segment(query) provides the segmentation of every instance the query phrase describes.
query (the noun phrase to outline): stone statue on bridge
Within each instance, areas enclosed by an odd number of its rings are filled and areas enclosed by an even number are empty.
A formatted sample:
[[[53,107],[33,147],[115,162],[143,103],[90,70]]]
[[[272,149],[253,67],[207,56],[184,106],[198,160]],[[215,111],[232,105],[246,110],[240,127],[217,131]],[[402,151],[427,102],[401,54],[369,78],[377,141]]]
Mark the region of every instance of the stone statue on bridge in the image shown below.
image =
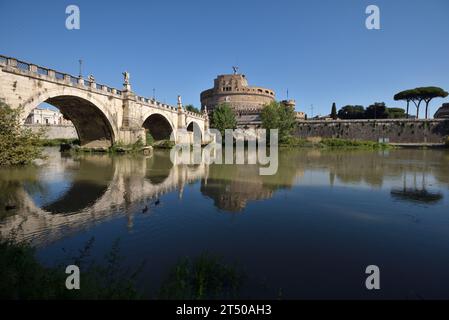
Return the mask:
[[[129,72],[126,71],[122,73],[124,77],[124,85],[129,85],[130,83],[130,76]]]
[[[182,99],[181,95],[178,95],[177,100],[178,110],[181,111],[183,106],[182,103]]]

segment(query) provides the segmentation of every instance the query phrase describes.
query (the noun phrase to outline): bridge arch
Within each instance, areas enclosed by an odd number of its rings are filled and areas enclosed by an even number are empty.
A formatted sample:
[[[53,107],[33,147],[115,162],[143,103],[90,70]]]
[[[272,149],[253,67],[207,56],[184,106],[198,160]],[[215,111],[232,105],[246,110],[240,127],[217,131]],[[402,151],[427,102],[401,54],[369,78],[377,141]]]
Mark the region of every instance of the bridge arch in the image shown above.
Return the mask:
[[[201,143],[203,140],[204,133],[202,128],[200,124],[196,121],[194,120],[190,120],[192,121],[188,122],[187,129],[187,131],[192,133],[192,139],[193,137],[192,143],[195,144],[201,144]]]
[[[201,132],[202,135],[203,133],[203,131],[201,126],[197,121],[193,120],[192,119],[189,123],[188,121],[187,130],[187,131],[192,132],[194,132],[194,128],[195,128]]]
[[[154,140],[158,141],[161,140],[170,140],[171,135],[174,130],[174,126],[172,122],[165,115],[161,113],[155,112],[146,117],[142,125],[142,127],[150,133]]]
[[[82,146],[89,147],[110,147],[116,140],[118,136],[118,130],[115,124],[114,118],[106,106],[89,93],[84,91],[65,87],[60,88],[39,93],[31,98],[23,105],[24,121],[33,109],[43,103],[47,103],[57,107],[64,116],[72,121],[76,129]]]

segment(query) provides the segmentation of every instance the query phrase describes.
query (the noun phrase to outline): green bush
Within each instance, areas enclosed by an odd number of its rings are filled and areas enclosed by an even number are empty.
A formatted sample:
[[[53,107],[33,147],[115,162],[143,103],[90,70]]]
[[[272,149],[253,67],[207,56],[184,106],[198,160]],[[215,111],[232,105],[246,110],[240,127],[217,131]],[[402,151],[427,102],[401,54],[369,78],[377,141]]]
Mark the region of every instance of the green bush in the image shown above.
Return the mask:
[[[35,257],[35,250],[27,243],[18,243],[12,239],[0,239],[0,300],[37,300],[72,299],[141,299],[135,288],[135,279],[140,269],[131,273],[119,266],[118,243],[117,241],[111,250],[105,257],[105,264],[101,266],[86,259],[93,244],[93,238],[89,241],[79,255],[67,264],[75,264],[80,268],[81,272],[80,290],[67,290],[65,283],[67,276],[65,270],[66,264],[50,268],[42,266]]]
[[[42,148],[40,140],[43,136],[44,131],[33,132],[28,128],[24,128],[21,124],[21,109],[13,109],[0,101],[0,166],[19,165],[25,165],[42,156]]]
[[[175,142],[170,140],[161,140],[153,143],[153,147],[155,148],[162,149],[170,149],[174,147],[175,146]]]
[[[315,137],[303,138],[293,137],[289,137],[279,146],[284,147],[301,147],[324,148],[330,148],[353,149],[382,149],[389,148],[389,145],[371,141],[354,140],[350,140],[335,138],[325,138]]]
[[[168,278],[162,285],[159,296],[160,299],[187,299],[191,300],[206,299],[225,299],[236,298],[244,277],[235,267],[226,265],[218,258],[204,253],[193,261],[187,258],[181,259],[170,272]]]
[[[148,129],[146,132],[146,145],[148,146],[152,146],[155,141],[153,137],[149,131]]]
[[[321,141],[321,145],[325,147],[336,148],[352,148],[373,149],[381,149],[386,148],[389,146],[388,145],[376,142],[371,141],[351,140],[342,139],[328,138],[329,139],[324,139]]]

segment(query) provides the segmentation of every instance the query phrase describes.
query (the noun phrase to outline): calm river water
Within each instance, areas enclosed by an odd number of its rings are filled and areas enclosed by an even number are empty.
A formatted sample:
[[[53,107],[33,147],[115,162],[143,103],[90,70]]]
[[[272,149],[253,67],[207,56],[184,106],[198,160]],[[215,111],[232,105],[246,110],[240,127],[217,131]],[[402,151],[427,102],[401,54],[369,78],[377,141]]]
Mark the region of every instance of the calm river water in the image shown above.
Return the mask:
[[[144,259],[146,263],[139,277],[139,284],[149,297],[153,296],[170,268],[182,257],[196,257],[205,251],[220,256],[228,263],[238,265],[249,276],[241,297],[262,298],[404,298],[408,299],[449,298],[449,151],[437,150],[344,151],[296,150],[280,152],[278,173],[273,176],[260,176],[256,165],[171,165],[168,152],[156,151],[152,158],[102,155],[62,156],[56,149],[48,149],[49,158],[44,165],[15,169],[0,169],[0,203],[10,204],[16,208],[0,206],[0,231],[3,236],[17,229],[17,238],[30,240],[36,246],[39,259],[46,265],[62,264],[94,237],[92,256],[101,260],[119,238],[123,266],[137,267]],[[380,269],[381,291],[368,291],[365,287],[365,267],[376,264]]]

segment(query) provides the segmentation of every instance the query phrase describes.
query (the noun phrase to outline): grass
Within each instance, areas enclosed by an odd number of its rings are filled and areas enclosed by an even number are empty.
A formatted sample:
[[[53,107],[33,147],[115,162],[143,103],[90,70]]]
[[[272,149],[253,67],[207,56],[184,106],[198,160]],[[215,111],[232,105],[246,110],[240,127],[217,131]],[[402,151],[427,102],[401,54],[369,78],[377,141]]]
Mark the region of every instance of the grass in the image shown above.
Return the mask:
[[[356,140],[352,140],[332,138],[323,138],[317,137],[303,138],[291,137],[285,142],[280,144],[281,147],[294,148],[319,148],[342,149],[363,149],[370,150],[387,149],[392,147],[387,144],[370,141]]]
[[[61,265],[51,268],[42,266],[35,257],[35,249],[27,242],[18,243],[12,239],[0,239],[0,299],[15,300],[30,300],[35,299],[42,300],[65,299],[69,300],[84,299],[141,299],[142,297],[135,288],[135,279],[140,269],[133,273],[119,266],[118,240],[110,251],[105,257],[105,264],[100,265],[87,260],[91,248],[93,244],[92,238],[79,253],[77,257],[72,258],[71,264],[77,265],[81,270],[80,283],[80,290],[68,290],[65,286],[65,282],[68,275],[64,273],[66,265]]]
[[[141,271],[144,263],[134,270],[122,267],[120,263],[122,259],[119,253],[119,240],[115,241],[111,249],[105,256],[103,261],[99,263],[90,259],[90,252],[94,243],[94,239],[89,240],[81,250],[73,257],[69,257],[66,263],[51,267],[45,267],[37,260],[35,249],[27,242],[16,242],[14,234],[8,238],[0,238],[0,299],[5,300],[93,300],[100,299],[113,300],[117,299],[126,300],[136,300],[143,299],[144,295],[136,289],[137,278]],[[209,254],[205,253],[192,260],[185,258],[181,259],[171,270],[159,291],[158,299],[217,299],[236,298],[238,294],[243,278],[243,273],[238,272],[236,268],[224,264],[220,259]],[[66,266],[72,264],[80,267],[80,290],[68,290],[65,286],[66,280],[69,275],[64,273]]]
[[[125,145],[121,143],[117,143],[113,145],[113,146],[109,148],[109,152],[114,154],[115,153],[136,153],[141,151],[145,146],[141,139],[138,140],[138,141],[133,144],[127,145]]]
[[[159,299],[166,299],[199,300],[206,299],[234,299],[238,297],[239,290],[244,278],[243,273],[238,271],[234,266],[230,266],[223,263],[220,258],[215,257],[207,253],[204,253],[193,260],[186,258],[180,260],[171,270],[167,279],[163,284],[160,290]]]

